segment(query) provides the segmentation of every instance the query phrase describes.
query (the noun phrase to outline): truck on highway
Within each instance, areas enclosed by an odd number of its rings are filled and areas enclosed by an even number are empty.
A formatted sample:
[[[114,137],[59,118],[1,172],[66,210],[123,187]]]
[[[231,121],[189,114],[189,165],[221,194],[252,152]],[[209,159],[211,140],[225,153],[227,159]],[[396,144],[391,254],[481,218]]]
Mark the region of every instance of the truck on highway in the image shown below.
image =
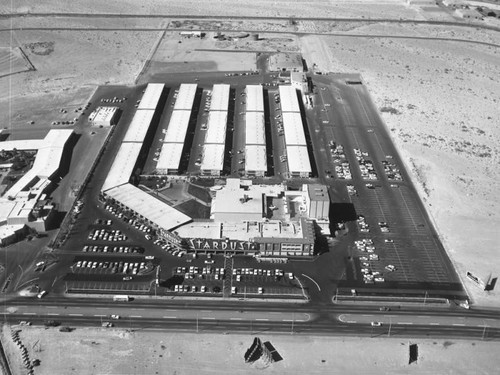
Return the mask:
[[[113,301],[118,302],[126,302],[130,301],[130,297],[127,295],[116,295],[113,297]]]

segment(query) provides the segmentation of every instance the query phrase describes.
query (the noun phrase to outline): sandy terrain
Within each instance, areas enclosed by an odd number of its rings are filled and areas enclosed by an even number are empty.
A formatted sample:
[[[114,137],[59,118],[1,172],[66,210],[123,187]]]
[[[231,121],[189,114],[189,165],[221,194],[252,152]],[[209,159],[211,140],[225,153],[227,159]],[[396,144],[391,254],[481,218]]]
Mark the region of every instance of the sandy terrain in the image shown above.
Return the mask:
[[[480,277],[487,278],[491,272],[497,278],[499,265],[496,249],[500,235],[498,230],[500,202],[494,194],[500,178],[500,148],[498,144],[500,130],[498,126],[500,87],[496,78],[500,73],[500,49],[469,43],[382,38],[312,37],[303,37],[302,43],[304,55],[317,63],[321,69],[337,72],[361,72],[379,109],[386,107],[395,109],[394,114],[383,112],[383,117],[419,187],[420,193],[432,215],[445,246],[462,278],[467,269]],[[466,39],[475,37],[465,28],[443,28],[383,25],[363,26],[363,33],[393,35],[413,33],[420,36],[446,35]],[[500,295],[496,290],[486,293],[466,280],[465,284],[477,304],[499,305]],[[499,34],[484,30],[477,33],[485,35],[479,40],[500,44]]]
[[[498,362],[497,353],[500,348],[500,343],[495,342],[475,341],[384,338],[309,338],[301,336],[257,334],[231,334],[225,335],[186,333],[133,332],[111,329],[78,329],[70,333],[59,332],[56,328],[47,329],[28,327],[19,332],[20,340],[28,349],[30,359],[41,359],[41,364],[34,372],[39,375],[99,374],[139,374],[143,375],[156,374],[182,375],[203,374],[310,374],[416,374],[490,374],[496,373]],[[264,342],[269,340],[284,360],[267,365],[260,361],[253,364],[245,364],[244,355],[256,335]],[[4,326],[2,340],[14,371],[21,368],[20,350],[12,341],[9,329]],[[409,364],[409,344],[418,344],[419,358],[417,363]],[[54,362],[54,358],[62,359]]]

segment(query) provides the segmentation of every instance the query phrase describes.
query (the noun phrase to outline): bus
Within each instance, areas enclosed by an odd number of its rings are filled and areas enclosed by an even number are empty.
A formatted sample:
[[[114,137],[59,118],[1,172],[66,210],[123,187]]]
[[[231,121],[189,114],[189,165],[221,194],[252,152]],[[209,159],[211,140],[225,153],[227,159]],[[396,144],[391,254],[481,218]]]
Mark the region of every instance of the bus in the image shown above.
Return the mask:
[[[130,301],[130,297],[127,295],[116,295],[113,297],[113,301],[118,302],[126,302]]]

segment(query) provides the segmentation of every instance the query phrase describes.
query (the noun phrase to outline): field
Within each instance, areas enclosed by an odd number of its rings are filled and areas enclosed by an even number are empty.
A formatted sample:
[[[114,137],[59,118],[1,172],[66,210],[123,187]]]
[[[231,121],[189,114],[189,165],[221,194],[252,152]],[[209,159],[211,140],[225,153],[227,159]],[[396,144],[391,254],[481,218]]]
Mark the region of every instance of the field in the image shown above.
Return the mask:
[[[482,341],[475,341],[387,338],[311,338],[294,335],[271,335],[261,332],[222,335],[203,333],[188,332],[181,334],[172,332],[166,333],[109,329],[77,329],[71,332],[59,332],[57,328],[44,328],[23,327],[19,334],[21,341],[28,349],[30,359],[41,359],[41,365],[35,369],[35,373],[41,375],[96,374],[170,374],[183,375],[206,374],[254,374],[264,372],[268,374],[366,374],[368,370],[370,374],[496,374],[498,361],[496,352],[500,349],[500,344]],[[255,337],[271,343],[284,360],[268,364],[260,360],[251,364],[245,363],[244,355]],[[4,327],[2,337],[5,350],[9,356],[14,373],[21,373],[22,365],[20,351],[12,340],[9,329]],[[409,344],[418,344],[419,359],[416,363],[409,364]]]

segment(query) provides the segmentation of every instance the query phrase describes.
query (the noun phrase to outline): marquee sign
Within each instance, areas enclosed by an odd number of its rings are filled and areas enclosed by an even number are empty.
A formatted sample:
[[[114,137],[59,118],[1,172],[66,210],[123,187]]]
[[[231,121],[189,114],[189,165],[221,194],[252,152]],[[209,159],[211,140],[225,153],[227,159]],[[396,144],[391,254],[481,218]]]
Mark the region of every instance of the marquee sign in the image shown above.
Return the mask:
[[[196,238],[194,239],[188,239],[188,242],[191,248],[195,250],[216,250],[243,251],[248,251],[256,249],[256,245],[254,243],[247,241],[232,240],[214,239],[202,239]]]

